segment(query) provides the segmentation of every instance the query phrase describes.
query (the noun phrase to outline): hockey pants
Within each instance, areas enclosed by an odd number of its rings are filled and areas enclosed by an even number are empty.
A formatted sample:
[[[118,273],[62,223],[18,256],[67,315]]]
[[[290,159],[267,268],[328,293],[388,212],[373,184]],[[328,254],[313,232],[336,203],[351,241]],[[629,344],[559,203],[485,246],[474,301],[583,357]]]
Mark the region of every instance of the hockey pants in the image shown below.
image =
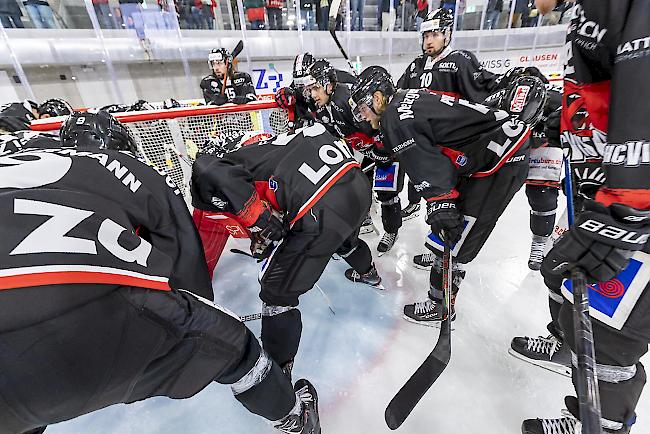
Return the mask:
[[[480,251],[509,203],[522,186],[527,176],[528,168],[527,158],[522,161],[507,163],[494,174],[488,177],[472,178],[462,177],[456,187],[460,194],[457,201],[461,215],[475,217],[475,222],[467,234],[454,259],[453,284],[453,295],[457,293],[460,284],[465,275],[461,265],[471,262]],[[431,249],[437,256],[430,273],[430,298],[437,300],[442,300],[442,264],[441,255],[438,250]],[[528,153],[527,148],[519,151],[514,155],[523,155]]]
[[[238,318],[212,303],[183,290],[161,291],[140,288],[103,285],[76,284],[33,287],[1,291],[0,298],[3,313],[0,322],[0,434],[23,433],[66,420],[118,403],[129,403],[155,396],[165,396],[178,399],[193,396],[213,381],[231,385],[236,398],[249,410],[270,420],[277,420],[285,416],[296,404],[293,387],[278,365],[268,358],[253,335]],[[33,300],[47,300],[37,304]]]
[[[342,177],[312,208],[306,215],[297,222],[264,265],[260,280],[261,286],[260,297],[263,303],[262,316],[262,332],[261,337],[264,349],[281,365],[294,359],[298,349],[302,329],[301,314],[297,308],[299,296],[310,290],[318,280],[333,254],[338,252],[357,272],[364,273],[370,270],[372,260],[368,246],[358,238],[358,230],[370,207],[370,187],[367,180],[361,171],[353,170]]]
[[[531,210],[530,215],[530,226],[531,232],[535,235],[547,237],[551,235],[554,226],[557,204],[558,192],[558,188],[547,186],[528,184],[526,186],[526,193]]]

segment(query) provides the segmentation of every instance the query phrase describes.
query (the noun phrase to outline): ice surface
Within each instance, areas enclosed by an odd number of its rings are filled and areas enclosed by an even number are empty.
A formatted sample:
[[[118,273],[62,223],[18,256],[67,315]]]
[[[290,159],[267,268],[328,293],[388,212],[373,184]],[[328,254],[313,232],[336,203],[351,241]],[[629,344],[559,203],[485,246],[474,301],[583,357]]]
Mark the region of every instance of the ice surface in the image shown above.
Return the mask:
[[[511,338],[517,335],[547,335],[545,326],[548,321],[547,293],[539,274],[526,268],[530,238],[528,223],[529,209],[522,189],[507,209],[481,253],[467,268],[467,275],[457,301],[458,315],[452,337],[452,358],[449,366],[397,432],[412,434],[519,434],[522,420],[526,418],[559,416],[564,396],[573,390],[569,379],[515,359],[507,353]],[[364,285],[350,283],[342,276],[347,264],[343,261],[331,261],[318,283],[330,299],[336,314],[330,312],[323,296],[316,288],[300,298],[304,329],[293,378],[306,377],[314,383],[319,393],[322,425],[324,434],[375,434],[391,432],[384,423],[384,409],[392,397],[430,352],[440,330],[406,322],[401,315],[403,304],[422,300],[428,287],[428,272],[411,267],[412,255],[424,252],[423,244],[426,228],[421,212],[420,217],[405,222],[396,245],[389,253],[374,259],[387,290],[381,292]],[[131,405],[118,405],[48,428],[48,434],[150,434],[271,434],[275,432],[264,420],[248,413],[232,396],[229,387],[213,384],[191,399],[178,401],[160,397]],[[254,260],[225,250],[217,269],[214,284],[217,302],[242,315],[259,311],[257,274],[259,266]],[[637,409],[639,417],[632,433],[650,433],[650,391],[646,390]],[[362,235],[374,252],[380,237],[375,234]],[[231,240],[228,247],[248,248],[243,241]],[[260,323],[247,323],[258,336]],[[375,211],[375,223],[380,226],[380,221]]]

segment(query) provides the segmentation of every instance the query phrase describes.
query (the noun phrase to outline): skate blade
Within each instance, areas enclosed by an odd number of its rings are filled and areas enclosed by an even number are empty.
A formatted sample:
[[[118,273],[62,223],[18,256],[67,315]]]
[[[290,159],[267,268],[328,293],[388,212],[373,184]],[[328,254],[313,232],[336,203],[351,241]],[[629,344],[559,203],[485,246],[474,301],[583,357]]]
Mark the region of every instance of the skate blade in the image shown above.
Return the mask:
[[[366,227],[364,226],[360,228],[359,234],[361,235],[371,233],[376,231],[377,230],[373,227]]]
[[[419,211],[413,213],[408,216],[406,216],[402,217],[402,221],[406,221],[414,218],[419,216]]]
[[[390,252],[390,250],[383,252],[379,252],[378,250],[377,256],[380,257],[381,257],[386,254]]]
[[[440,329],[442,321],[418,321],[406,315],[403,315],[403,318],[409,322],[423,326],[427,327]],[[455,328],[452,321],[451,331],[455,330]]]
[[[572,377],[571,368],[561,365],[554,363],[543,361],[530,359],[518,353],[511,348],[507,349],[509,354],[517,359],[552,372],[559,374],[565,377]]]

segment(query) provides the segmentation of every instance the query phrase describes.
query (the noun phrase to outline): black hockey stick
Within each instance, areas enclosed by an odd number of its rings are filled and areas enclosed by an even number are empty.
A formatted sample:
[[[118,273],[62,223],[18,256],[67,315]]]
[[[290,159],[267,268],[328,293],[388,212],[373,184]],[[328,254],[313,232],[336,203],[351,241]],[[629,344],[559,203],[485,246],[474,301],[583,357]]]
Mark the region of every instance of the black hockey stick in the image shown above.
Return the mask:
[[[448,315],[441,325],[441,331],[437,342],[432,351],[422,364],[392,399],[385,410],[385,421],[390,429],[395,430],[402,424],[420,400],[445,369],[450,361],[451,353],[451,281],[452,277],[451,266],[451,255],[450,248],[445,244],[443,256],[443,280],[444,306],[447,310]]]
[[[243,41],[241,40],[240,39],[234,48],[231,53],[231,56],[233,60],[240,54],[243,49]],[[226,84],[228,75],[228,71],[231,66],[232,68],[232,66],[228,64],[228,59],[226,59],[226,75],[224,76],[224,80],[222,84],[221,96],[222,95],[223,95],[225,91]]]
[[[584,271],[579,268],[573,268],[571,272],[571,277],[573,293],[573,316],[577,362],[576,390],[578,395],[580,418],[582,425],[582,434],[602,434],[600,400],[597,380],[593,332],[589,311],[588,287]],[[573,188],[571,167],[569,159],[565,157],[565,183],[567,198],[567,216],[569,227],[573,226],[574,222]]]
[[[330,6],[328,28],[330,34],[335,42],[341,53],[345,59],[354,75],[357,76],[356,70],[352,64],[346,52],[342,46],[336,34],[336,27],[339,7],[340,7],[341,0],[333,0]]]

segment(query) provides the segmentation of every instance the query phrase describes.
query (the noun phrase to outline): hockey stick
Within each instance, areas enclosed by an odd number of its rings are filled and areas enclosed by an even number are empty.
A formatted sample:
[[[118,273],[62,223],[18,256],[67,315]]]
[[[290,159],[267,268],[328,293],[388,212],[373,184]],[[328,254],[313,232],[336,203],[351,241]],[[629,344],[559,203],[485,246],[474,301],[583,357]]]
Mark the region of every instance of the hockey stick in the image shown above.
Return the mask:
[[[357,76],[356,70],[352,64],[346,52],[342,46],[336,34],[336,24],[338,15],[338,11],[342,0],[333,0],[330,6],[329,17],[329,22],[328,24],[329,32],[335,42],[341,53],[345,59],[354,75]]]
[[[243,49],[243,42],[244,41],[240,40],[239,41],[234,48],[231,53],[231,56],[233,60],[240,54]],[[229,68],[231,65],[230,66],[227,58],[226,60],[226,73],[224,76],[224,80],[222,84],[221,95],[223,95],[224,94],[228,76],[228,72]]]
[[[443,280],[444,306],[448,313],[446,318],[441,325],[441,331],[437,343],[432,351],[422,364],[392,399],[385,410],[385,420],[389,428],[394,430],[400,427],[419,401],[438,378],[447,366],[450,360],[451,354],[451,282],[452,278],[451,265],[451,254],[450,247],[445,244],[443,256]]]
[[[578,267],[571,269],[571,277],[573,293],[573,318],[575,333],[575,342],[577,361],[576,391],[578,395],[580,419],[582,424],[582,434],[602,434],[600,400],[597,380],[593,332],[589,311],[588,287],[584,271]],[[569,229],[574,223],[573,187],[571,167],[569,158],[565,158],[565,188],[567,196],[567,214]]]

